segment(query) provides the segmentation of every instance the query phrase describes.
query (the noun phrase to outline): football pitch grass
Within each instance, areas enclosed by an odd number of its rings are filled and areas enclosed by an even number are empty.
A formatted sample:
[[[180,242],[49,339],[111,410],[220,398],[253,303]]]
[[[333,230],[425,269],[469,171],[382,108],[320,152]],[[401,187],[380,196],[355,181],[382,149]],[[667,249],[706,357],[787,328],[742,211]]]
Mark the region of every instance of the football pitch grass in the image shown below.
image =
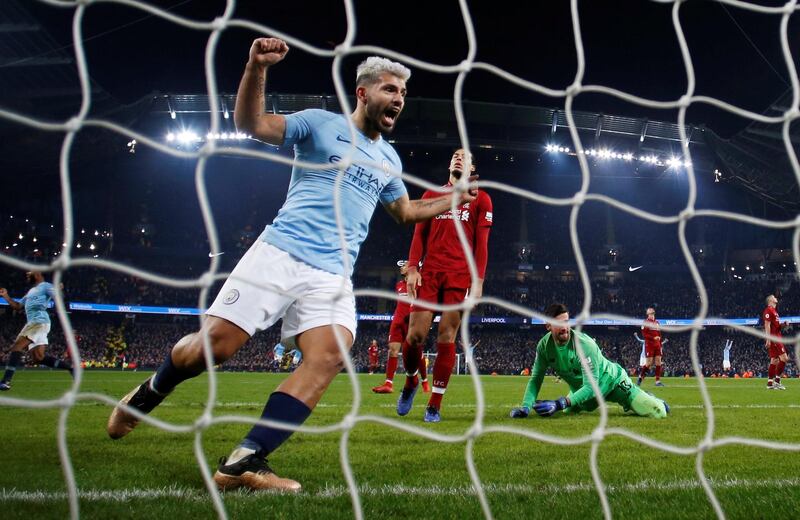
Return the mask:
[[[79,491],[82,518],[211,518],[216,516],[194,455],[194,434],[167,433],[145,423],[124,439],[113,441],[104,432],[111,406],[93,401],[79,401],[68,416],[68,445]],[[380,423],[358,421],[347,442],[351,466],[360,490],[364,518],[483,518],[467,469],[467,442],[440,443]],[[495,518],[602,518],[601,505],[590,474],[590,444],[559,446],[508,433],[483,433],[474,442],[474,460]],[[715,518],[715,514],[695,474],[695,457],[670,454],[618,435],[610,435],[599,445],[598,464],[614,518]],[[55,441],[59,410],[0,406],[0,446],[2,450],[0,501],[4,518],[66,518],[69,514],[65,485]],[[269,458],[277,474],[298,480],[305,486],[299,495],[234,492],[222,494],[230,518],[353,518],[353,508],[340,462],[341,432],[319,434],[297,433]],[[797,518],[800,513],[800,453],[730,444],[705,452],[704,469],[728,518]],[[707,384],[715,408],[715,438],[735,436],[800,444],[800,380],[785,380],[788,391],[767,391],[764,379],[708,379]],[[626,429],[672,446],[695,447],[705,437],[707,421],[696,379],[665,379],[666,388],[655,388],[651,377],[642,387],[667,401],[673,410],[664,421],[625,415],[617,405],[609,405],[609,427]],[[369,389],[383,380],[380,376],[358,375],[362,399],[359,415],[380,416],[446,435],[462,435],[474,425],[476,396],[469,376],[454,376],[446,393],[440,424],[422,423],[427,394],[418,393],[412,413],[401,419],[394,414],[397,395],[374,395]],[[569,439],[589,435],[598,426],[600,412],[550,418],[509,419],[509,408],[518,406],[528,378],[519,376],[481,377],[486,405],[483,426],[511,426]],[[265,399],[286,374],[220,373],[215,415],[259,416]],[[206,375],[181,385],[152,415],[171,423],[190,424],[202,413],[207,389]],[[6,398],[55,399],[69,387],[69,377],[60,372],[26,370],[18,374]],[[348,376],[337,377],[306,425],[334,425],[351,412],[352,390]],[[87,372],[80,391],[103,393],[118,399],[150,374],[144,372]],[[249,425],[228,423],[211,425],[201,438],[210,470],[248,431]],[[540,397],[552,399],[567,392],[566,385],[547,377]]]

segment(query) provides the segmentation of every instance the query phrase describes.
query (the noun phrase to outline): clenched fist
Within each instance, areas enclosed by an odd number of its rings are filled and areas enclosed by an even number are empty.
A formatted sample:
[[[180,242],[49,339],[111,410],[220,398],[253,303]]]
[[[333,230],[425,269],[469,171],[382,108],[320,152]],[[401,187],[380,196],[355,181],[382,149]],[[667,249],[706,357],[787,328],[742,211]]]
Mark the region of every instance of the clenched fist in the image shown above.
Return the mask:
[[[271,66],[283,60],[289,50],[288,46],[283,40],[276,38],[257,38],[253,43],[250,49],[249,56],[250,62],[261,66]]]

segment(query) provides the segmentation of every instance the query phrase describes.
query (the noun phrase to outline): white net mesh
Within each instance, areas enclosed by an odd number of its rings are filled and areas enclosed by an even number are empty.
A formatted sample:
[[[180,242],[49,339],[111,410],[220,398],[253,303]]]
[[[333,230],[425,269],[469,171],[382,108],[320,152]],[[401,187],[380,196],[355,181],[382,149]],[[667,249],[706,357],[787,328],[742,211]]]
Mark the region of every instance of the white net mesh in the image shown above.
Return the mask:
[[[767,7],[734,0],[717,0],[734,8],[780,17],[780,42],[792,89],[791,105],[779,116],[764,116],[711,97],[695,95],[695,71],[679,17],[682,1],[672,2],[672,19],[686,72],[687,90],[678,100],[656,101],[600,85],[583,85],[585,62],[577,0],[570,1],[577,69],[572,83],[564,89],[551,89],[514,75],[491,64],[476,61],[477,41],[466,0],[458,2],[468,41],[468,51],[462,62],[451,66],[430,63],[380,47],[354,45],[356,29],[354,2],[344,1],[348,29],[344,41],[333,50],[320,49],[268,26],[232,17],[236,2],[228,0],[222,16],[210,21],[195,21],[135,0],[39,0],[52,6],[74,9],[72,32],[82,96],[80,110],[67,121],[50,122],[2,109],[0,117],[28,128],[65,133],[60,155],[60,173],[63,208],[63,254],[48,267],[57,288],[65,271],[73,267],[92,266],[134,275],[148,281],[177,288],[201,288],[199,307],[207,307],[210,286],[227,275],[219,272],[219,241],[206,190],[204,172],[210,155],[235,154],[288,164],[296,163],[278,155],[242,149],[223,148],[211,139],[198,152],[180,151],[110,121],[88,118],[91,100],[87,60],[83,44],[83,21],[88,8],[99,3],[121,4],[193,30],[209,32],[205,53],[206,79],[211,118],[211,133],[220,131],[220,107],[214,63],[219,39],[224,30],[236,27],[284,39],[293,48],[332,60],[332,74],[337,96],[345,114],[350,111],[349,92],[340,75],[343,57],[354,54],[378,54],[433,73],[455,75],[454,105],[462,147],[470,149],[461,98],[464,81],[469,73],[480,69],[521,87],[563,101],[573,147],[577,153],[582,179],[581,189],[568,198],[553,198],[502,183],[486,181],[480,185],[544,204],[572,207],[569,225],[573,249],[585,294],[584,303],[574,321],[578,331],[590,318],[624,318],[618,315],[591,315],[591,286],[578,238],[577,221],[581,206],[592,199],[651,222],[678,224],[680,246],[699,295],[700,309],[690,327],[664,327],[664,331],[691,331],[690,352],[706,415],[706,433],[697,446],[684,447],[655,440],[624,429],[608,427],[607,409],[595,381],[591,382],[600,404],[598,425],[590,435],[569,439],[542,434],[530,429],[484,425],[485,399],[473,358],[466,356],[474,387],[477,411],[472,426],[458,436],[442,435],[385,417],[359,414],[362,398],[350,358],[345,365],[352,385],[352,409],[339,423],[324,427],[301,427],[296,430],[309,433],[341,431],[340,459],[357,519],[363,516],[359,492],[348,456],[349,432],[361,421],[375,422],[436,441],[452,443],[466,441],[466,465],[485,517],[493,516],[473,458],[473,445],[478,436],[495,431],[513,434],[556,445],[590,444],[590,471],[606,518],[613,517],[597,461],[599,446],[608,435],[623,436],[654,449],[695,457],[697,477],[719,519],[726,516],[704,471],[704,455],[713,448],[732,444],[800,452],[800,444],[770,442],[753,438],[731,437],[715,438],[714,409],[702,375],[697,348],[698,336],[708,312],[708,296],[686,239],[686,223],[698,217],[722,218],[769,228],[794,230],[792,247],[795,260],[800,259],[800,218],[775,222],[730,212],[695,209],[697,187],[693,165],[687,164],[689,195],[684,209],[677,215],[659,216],[603,195],[589,193],[590,170],[573,116],[573,102],[579,94],[602,93],[636,105],[659,109],[677,109],[682,155],[687,161],[690,157],[685,121],[687,109],[693,104],[704,103],[754,121],[782,125],[783,143],[796,179],[800,182],[800,167],[789,134],[791,124],[800,116],[800,87],[787,36],[789,19],[796,9],[796,0],[779,7]],[[106,260],[71,257],[75,243],[70,175],[70,158],[77,133],[88,127],[104,128],[173,156],[197,159],[196,189],[212,254],[208,270],[196,279],[174,279]],[[94,400],[116,406],[116,397],[80,391],[83,372],[74,334],[67,332],[67,344],[76,375],[72,387],[58,399],[42,401],[0,397],[1,405],[35,408],[60,408],[57,439],[72,518],[79,518],[78,492],[67,440],[67,419],[78,400]],[[212,425],[233,422],[287,427],[278,423],[241,416],[214,415],[218,381],[212,367],[205,410],[194,424],[181,426],[133,412],[150,425],[171,432],[194,432],[197,462],[219,517],[228,517],[222,500],[213,482],[202,447],[203,432]],[[469,298],[462,306],[465,322],[478,302],[489,303],[524,316],[546,319],[530,309],[495,298]],[[56,313],[64,331],[72,331],[61,293],[55,298]],[[24,271],[43,267],[0,254],[0,261]],[[474,279],[478,273],[462,229],[456,225]],[[392,292],[373,290],[356,290],[356,295],[396,299]],[[406,181],[428,189],[437,188],[407,173],[394,172]],[[341,241],[344,248],[338,189],[334,199]],[[761,331],[729,323],[742,333],[765,337]],[[469,327],[461,327],[461,344],[470,345]],[[795,345],[795,355],[799,354],[798,336],[780,340]],[[209,366],[213,365],[207,337],[204,352]],[[350,161],[347,157],[340,164],[340,182]]]

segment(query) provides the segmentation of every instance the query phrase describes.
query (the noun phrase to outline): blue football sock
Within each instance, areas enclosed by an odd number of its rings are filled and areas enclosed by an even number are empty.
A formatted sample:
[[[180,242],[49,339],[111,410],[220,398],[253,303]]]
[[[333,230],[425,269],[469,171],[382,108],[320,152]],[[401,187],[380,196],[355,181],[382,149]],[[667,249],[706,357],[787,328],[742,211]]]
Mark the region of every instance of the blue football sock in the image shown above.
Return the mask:
[[[270,396],[261,415],[261,418],[287,423],[291,425],[300,426],[309,416],[312,410],[301,401],[288,394],[281,392],[274,392]],[[255,425],[248,434],[240,446],[269,454],[279,447],[282,443],[290,437],[293,431],[274,428],[259,425]]]

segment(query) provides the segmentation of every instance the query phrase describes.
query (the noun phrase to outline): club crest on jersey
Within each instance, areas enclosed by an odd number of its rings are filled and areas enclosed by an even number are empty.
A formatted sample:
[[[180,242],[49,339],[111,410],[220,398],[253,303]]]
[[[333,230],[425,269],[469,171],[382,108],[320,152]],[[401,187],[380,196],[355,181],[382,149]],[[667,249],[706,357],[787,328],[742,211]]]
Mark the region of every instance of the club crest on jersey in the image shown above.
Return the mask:
[[[239,299],[240,295],[239,291],[236,289],[232,289],[223,297],[223,304],[230,305],[234,303]]]
[[[382,168],[386,176],[390,176],[391,174],[391,164],[386,158],[382,159]]]

